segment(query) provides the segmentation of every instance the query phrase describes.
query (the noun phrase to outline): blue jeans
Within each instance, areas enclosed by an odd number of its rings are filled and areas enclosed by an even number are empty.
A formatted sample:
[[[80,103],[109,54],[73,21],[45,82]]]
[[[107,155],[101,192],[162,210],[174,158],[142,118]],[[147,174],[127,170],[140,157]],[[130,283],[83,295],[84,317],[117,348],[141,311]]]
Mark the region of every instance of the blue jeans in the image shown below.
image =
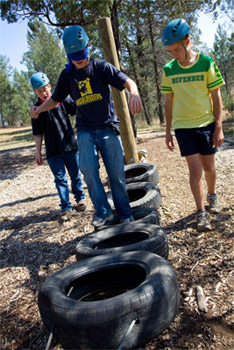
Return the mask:
[[[104,218],[111,214],[112,210],[108,202],[106,194],[101,180],[99,174],[100,165],[99,160],[99,152],[101,154],[109,179],[113,199],[116,211],[120,219],[130,218],[132,211],[129,202],[128,194],[126,189],[124,167],[122,146],[120,136],[117,136],[114,130],[107,128],[102,129],[96,129],[82,130],[77,132],[78,145],[80,160],[80,167],[87,185],[90,197],[96,211],[95,216],[97,217]]]
[[[72,192],[77,203],[78,201],[84,201],[85,197],[85,193],[83,191],[83,186],[81,177],[81,173],[79,169],[79,157],[77,151],[72,151],[68,152],[65,152],[64,155],[59,155],[52,157],[48,158],[47,161],[54,176],[54,179],[56,186],[60,199],[61,204],[60,204],[62,211],[72,211],[72,204],[69,200],[69,191],[67,179],[66,168],[72,181],[71,182]]]

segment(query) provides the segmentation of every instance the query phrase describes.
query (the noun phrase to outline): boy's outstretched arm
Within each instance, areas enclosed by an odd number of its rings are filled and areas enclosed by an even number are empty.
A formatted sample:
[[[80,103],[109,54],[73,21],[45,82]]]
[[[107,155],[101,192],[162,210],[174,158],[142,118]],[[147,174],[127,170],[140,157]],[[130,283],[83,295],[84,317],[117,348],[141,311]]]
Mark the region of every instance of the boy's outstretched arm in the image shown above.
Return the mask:
[[[166,144],[169,150],[172,151],[173,151],[175,147],[174,146],[173,138],[171,134],[172,116],[172,111],[174,94],[172,93],[168,94],[166,94],[165,99],[165,107],[166,125]]]
[[[133,79],[128,78],[123,85],[129,92],[130,93],[129,106],[131,113],[134,115],[141,111],[142,109],[142,104],[141,99],[139,95],[136,83],[132,80]]]
[[[40,113],[43,112],[53,109],[58,103],[51,98],[49,98],[49,99],[39,106],[32,106],[30,109],[30,113],[32,118],[37,119]]]
[[[221,146],[224,140],[224,137],[222,125],[222,99],[221,95],[220,88],[210,91],[211,97],[213,104],[213,110],[215,121],[215,128],[213,136],[213,146],[217,147]]]

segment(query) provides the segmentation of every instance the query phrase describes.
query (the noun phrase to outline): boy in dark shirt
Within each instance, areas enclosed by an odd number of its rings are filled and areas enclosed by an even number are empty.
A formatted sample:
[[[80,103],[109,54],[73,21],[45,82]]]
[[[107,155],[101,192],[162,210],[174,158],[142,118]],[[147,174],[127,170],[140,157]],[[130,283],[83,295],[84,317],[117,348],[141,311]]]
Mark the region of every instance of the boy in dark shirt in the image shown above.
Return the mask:
[[[79,168],[79,160],[76,139],[67,114],[74,115],[75,113],[75,105],[73,100],[68,96],[62,103],[58,103],[52,110],[41,113],[38,119],[32,119],[32,127],[34,138],[36,145],[36,161],[38,165],[43,164],[41,150],[42,148],[43,136],[45,141],[46,155],[47,161],[54,176],[55,183],[60,198],[61,214],[61,219],[65,221],[69,220],[72,209],[72,204],[69,199],[69,190],[67,181],[66,168],[70,176],[71,182],[72,192],[77,203],[76,208],[79,211],[85,211],[85,195],[81,178],[81,174]],[[38,72],[33,74],[30,80],[33,89],[38,98],[35,106],[40,106],[51,97],[51,86],[48,78],[43,72]]]
[[[84,175],[84,179],[87,185],[90,196],[96,211],[92,221],[92,226],[99,227],[109,223],[113,220],[112,211],[107,199],[99,174],[99,153],[101,154],[110,182],[111,190],[116,212],[120,222],[129,222],[133,220],[132,213],[126,188],[122,147],[119,130],[119,122],[115,113],[114,106],[111,95],[110,85],[121,91],[125,88],[130,92],[129,106],[132,114],[138,113],[142,108],[141,100],[135,82],[111,64],[103,60],[94,59],[89,57],[89,39],[84,29],[79,24],[66,29],[63,36],[63,41],[69,63],[61,73],[54,92],[50,99],[42,106],[31,108],[31,116],[36,119],[41,112],[52,109],[57,103],[63,101],[69,94],[76,103],[76,119],[77,135],[80,159],[81,170]]]

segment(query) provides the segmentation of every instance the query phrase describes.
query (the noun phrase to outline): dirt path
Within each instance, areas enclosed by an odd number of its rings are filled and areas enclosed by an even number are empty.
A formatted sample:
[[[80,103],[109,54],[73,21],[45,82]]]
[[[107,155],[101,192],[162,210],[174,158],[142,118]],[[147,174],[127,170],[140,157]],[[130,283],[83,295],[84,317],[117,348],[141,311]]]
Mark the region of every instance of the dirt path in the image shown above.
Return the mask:
[[[163,134],[153,132],[138,135],[137,149],[147,149],[148,162],[157,165],[160,178],[159,186],[162,194],[162,205],[159,210],[162,220],[162,225],[168,235],[169,247],[169,260],[177,272],[181,295],[181,301],[178,315],[168,329],[146,346],[146,350],[158,349],[171,350],[195,349],[200,350],[230,350],[234,348],[232,306],[233,308],[233,263],[233,230],[234,194],[233,171],[234,147],[228,143],[224,144],[217,156],[217,166],[218,172],[217,189],[223,209],[219,215],[211,215],[213,230],[208,233],[197,234],[194,215],[194,204],[189,190],[186,163],[179,155],[178,148],[172,154],[165,148]],[[34,161],[34,147],[24,149],[0,152],[1,167],[0,172],[0,187],[1,275],[2,287],[0,293],[0,299],[2,323],[1,349],[44,349],[49,335],[42,324],[37,306],[37,293],[40,286],[47,277],[62,268],[76,261],[74,248],[78,241],[86,234],[93,231],[90,223],[93,213],[92,203],[87,195],[87,210],[85,215],[74,213],[71,221],[63,224],[58,219],[59,203],[52,176],[47,165],[37,166]],[[208,313],[202,313],[198,310],[195,291],[196,285],[201,285],[207,299]],[[63,349],[54,340],[51,349]],[[101,171],[103,182],[107,178],[102,166]]]

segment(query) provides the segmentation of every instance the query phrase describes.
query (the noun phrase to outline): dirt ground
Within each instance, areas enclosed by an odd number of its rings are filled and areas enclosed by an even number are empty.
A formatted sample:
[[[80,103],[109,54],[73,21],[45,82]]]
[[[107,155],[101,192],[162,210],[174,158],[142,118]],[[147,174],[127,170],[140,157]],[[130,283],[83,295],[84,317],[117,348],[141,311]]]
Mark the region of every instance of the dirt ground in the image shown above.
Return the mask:
[[[234,188],[233,173],[234,145],[228,142],[224,143],[217,155],[217,190],[223,210],[219,215],[210,215],[213,231],[206,233],[197,233],[195,221],[195,209],[188,183],[188,174],[185,162],[180,156],[178,148],[172,153],[167,150],[164,143],[164,136],[158,131],[138,134],[137,145],[138,150],[143,149],[147,150],[147,161],[156,165],[159,173],[160,181],[159,185],[162,196],[162,204],[159,209],[163,227],[168,236],[169,248],[169,260],[176,271],[180,290],[181,298],[179,311],[175,319],[165,331],[146,345],[145,350],[192,350],[234,350],[233,325],[234,321],[233,314],[233,237]],[[1,349],[45,349],[49,334],[42,323],[37,304],[37,294],[42,283],[50,275],[76,261],[75,254],[75,246],[82,237],[94,230],[90,224],[94,210],[87,193],[87,211],[83,214],[74,212],[70,222],[61,223],[59,219],[59,202],[51,173],[46,163],[42,166],[36,166],[34,159],[34,147],[0,152],[0,181],[1,277],[0,304],[1,308]],[[201,312],[198,307],[195,288],[199,285],[202,287],[205,295],[208,312]],[[53,339],[50,349],[63,349],[60,345]],[[101,172],[103,181],[106,182],[106,175],[102,165]]]

